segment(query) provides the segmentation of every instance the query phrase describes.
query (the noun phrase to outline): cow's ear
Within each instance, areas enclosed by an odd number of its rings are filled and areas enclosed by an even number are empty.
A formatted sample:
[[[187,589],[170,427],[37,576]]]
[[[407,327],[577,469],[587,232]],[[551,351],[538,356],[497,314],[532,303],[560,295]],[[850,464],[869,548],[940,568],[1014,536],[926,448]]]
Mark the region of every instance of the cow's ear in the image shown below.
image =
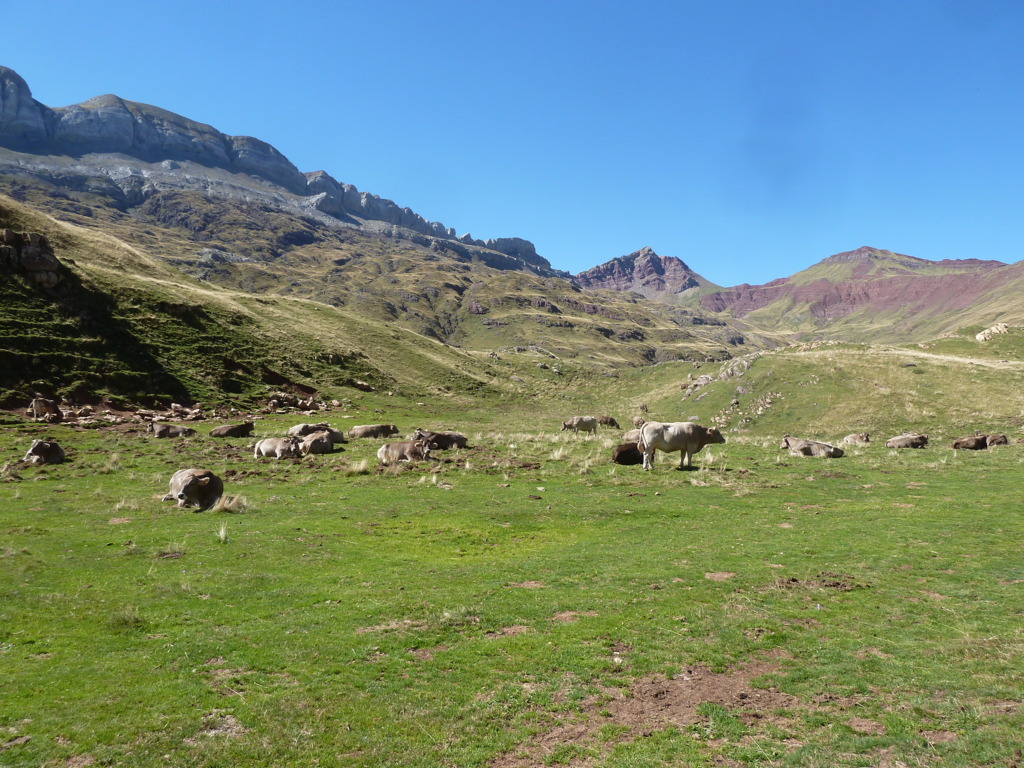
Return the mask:
[[[198,480],[198,484],[203,485],[207,485],[210,481],[210,477],[205,477]]]

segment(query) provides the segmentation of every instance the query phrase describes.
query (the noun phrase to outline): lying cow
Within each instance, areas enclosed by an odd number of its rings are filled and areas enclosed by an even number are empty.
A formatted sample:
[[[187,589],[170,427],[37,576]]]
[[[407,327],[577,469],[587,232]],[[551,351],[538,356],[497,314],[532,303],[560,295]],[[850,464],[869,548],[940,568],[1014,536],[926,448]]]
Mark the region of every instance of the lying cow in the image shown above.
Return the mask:
[[[154,422],[150,422],[147,431],[154,434],[155,438],[191,437],[197,434],[196,430],[192,428]]]
[[[251,421],[235,425],[225,425],[213,428],[210,432],[210,437],[249,437],[252,433],[254,429],[254,423]]]
[[[170,480],[169,487],[169,493],[162,498],[163,501],[177,501],[177,507],[195,506],[201,509],[205,509],[213,506],[223,494],[223,481],[209,470],[190,468],[176,471]]]
[[[622,439],[624,443],[630,443],[628,442],[638,443],[640,438],[640,431],[642,431],[638,428],[627,431],[623,434]]]
[[[393,424],[377,424],[375,425],[361,425],[353,426],[348,432],[348,437],[352,439],[361,438],[386,438],[399,433],[397,426]]]
[[[580,431],[595,434],[597,433],[598,422],[596,418],[592,416],[576,416],[562,423],[561,431],[571,431],[578,434]]]
[[[45,421],[49,423],[54,423],[59,422],[63,419],[63,415],[56,401],[38,395],[30,401],[27,412],[33,419]]]
[[[460,433],[449,431],[435,432],[417,428],[414,432],[412,438],[414,440],[425,440],[430,446],[432,450],[445,450],[453,448],[458,448],[463,449],[468,447],[468,438]]]
[[[796,456],[809,456],[829,458],[839,458],[844,455],[844,451],[836,446],[822,442],[792,437],[787,434],[783,438],[780,448],[789,450],[790,454]]]
[[[616,429],[621,429],[620,425],[615,418],[607,415],[604,415],[597,417],[599,425],[606,426]]]
[[[869,433],[856,433],[850,434],[843,438],[842,444],[852,445],[857,444],[866,444],[870,443]]]
[[[23,460],[32,464],[59,464],[64,462],[65,458],[65,452],[57,442],[38,440],[33,441]]]
[[[279,458],[297,457],[301,457],[302,453],[300,439],[293,437],[271,437],[259,440],[255,445],[254,452],[254,458],[267,457]]]
[[[316,454],[328,454],[332,452],[334,447],[334,442],[332,439],[330,430],[321,430],[307,435],[301,441],[300,448],[303,455]]]
[[[987,435],[981,434],[957,438],[952,441],[952,448],[955,450],[985,450],[988,446]]]
[[[1005,434],[991,435],[991,434],[987,436],[987,442],[988,446],[1004,445],[1008,445],[1009,443],[1007,436]]]
[[[384,465],[390,465],[403,461],[426,460],[430,459],[431,446],[426,440],[410,440],[383,444],[377,451],[378,460]]]
[[[643,469],[652,470],[654,453],[657,449],[667,453],[681,451],[679,470],[692,467],[692,456],[701,450],[705,445],[726,443],[725,439],[717,428],[707,427],[691,422],[662,423],[658,422],[647,422],[641,428],[640,440],[638,446],[643,452]]]
[[[885,444],[887,448],[893,449],[912,448],[925,448],[928,443],[928,436],[920,434],[902,434],[904,435],[895,436],[887,440]]]
[[[300,437],[304,437],[315,432],[326,430],[330,429],[329,425],[325,422],[314,424],[305,423],[294,425],[287,430],[287,436]]]
[[[643,456],[636,442],[627,442],[617,446],[612,449],[612,461],[617,464],[624,465],[635,465],[643,463]]]

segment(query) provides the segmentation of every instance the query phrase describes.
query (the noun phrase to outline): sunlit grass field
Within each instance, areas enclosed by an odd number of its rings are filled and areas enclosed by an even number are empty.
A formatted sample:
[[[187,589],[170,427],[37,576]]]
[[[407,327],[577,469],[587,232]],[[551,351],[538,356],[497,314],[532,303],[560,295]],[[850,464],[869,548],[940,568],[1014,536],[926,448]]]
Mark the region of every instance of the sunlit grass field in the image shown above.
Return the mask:
[[[344,452],[298,460],[255,460],[247,440],[212,440],[204,423],[197,438],[157,441],[144,433],[7,422],[0,434],[0,526],[0,766],[266,766],[714,766],[1009,766],[1019,762],[1024,740],[1024,527],[1020,489],[1024,457],[1020,444],[979,452],[954,452],[943,442],[918,451],[888,451],[883,436],[837,460],[798,458],[779,450],[776,431],[724,430],[728,441],[697,454],[694,471],[677,472],[678,455],[659,456],[653,473],[609,463],[619,431],[588,437],[560,433],[555,413],[511,402],[503,409],[439,411],[415,420],[413,405],[327,420],[339,428],[378,421],[459,429],[470,437],[470,449],[438,453],[439,460],[380,471],[375,455],[380,440],[351,441]],[[230,505],[199,513],[160,500],[175,469],[204,466],[223,477]],[[65,445],[69,463],[43,468],[16,465],[33,437],[45,434]],[[257,436],[280,434],[303,417],[273,416],[257,423]]]

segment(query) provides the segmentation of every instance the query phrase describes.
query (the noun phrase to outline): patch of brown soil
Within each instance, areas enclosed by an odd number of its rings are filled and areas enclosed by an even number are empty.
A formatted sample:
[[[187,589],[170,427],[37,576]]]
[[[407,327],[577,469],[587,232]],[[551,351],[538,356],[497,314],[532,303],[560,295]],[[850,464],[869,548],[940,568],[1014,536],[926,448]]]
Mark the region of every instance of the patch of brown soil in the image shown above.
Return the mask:
[[[190,746],[198,746],[198,738],[210,738],[220,736],[228,738],[237,738],[248,732],[233,715],[222,710],[214,710],[208,714],[203,716],[203,728],[196,737],[184,739],[184,743]]]
[[[880,735],[885,733],[885,727],[878,722],[862,718],[852,718],[846,723],[851,729],[858,733],[870,735]]]
[[[497,630],[485,633],[487,637],[512,636],[519,635],[531,631],[530,627],[523,625],[511,625],[513,626],[504,627]]]
[[[537,581],[530,580],[521,582],[508,584],[507,587],[512,588],[537,589],[544,588],[543,582]]]
[[[719,582],[724,581],[735,576],[735,572],[709,572],[704,574],[705,578],[710,580]]]
[[[123,524],[132,522],[131,518],[119,517],[115,517],[108,520],[108,524],[114,525],[119,524]]]
[[[552,621],[567,623],[571,623],[577,621],[581,616],[588,617],[594,617],[598,615],[598,613],[593,611],[580,612],[568,611],[557,613],[550,617]]]
[[[587,703],[582,714],[573,713],[571,722],[560,722],[547,732],[488,763],[489,768],[528,768],[545,765],[544,758],[558,746],[573,743],[606,753],[614,746],[598,739],[599,731],[610,724],[626,728],[618,742],[623,743],[670,726],[684,727],[704,720],[696,711],[701,704],[712,703],[726,708],[750,726],[771,722],[771,713],[778,709],[805,708],[796,697],[771,689],[752,688],[750,684],[752,680],[777,670],[779,655],[756,660],[727,673],[716,673],[702,667],[690,667],[670,680],[658,675],[638,679],[626,693],[616,688],[603,689],[601,696]]]
[[[787,589],[804,588],[831,589],[843,592],[859,589],[870,588],[869,584],[856,583],[855,577],[827,572],[820,572],[815,579],[800,579],[793,577],[786,579],[778,579],[762,589]]]

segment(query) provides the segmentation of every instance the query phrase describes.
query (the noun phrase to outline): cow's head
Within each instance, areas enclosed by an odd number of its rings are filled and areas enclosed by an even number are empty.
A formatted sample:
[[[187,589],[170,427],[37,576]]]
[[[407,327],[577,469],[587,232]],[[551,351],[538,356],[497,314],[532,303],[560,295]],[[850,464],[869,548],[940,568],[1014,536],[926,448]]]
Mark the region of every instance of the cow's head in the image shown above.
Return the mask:
[[[780,445],[780,449],[786,449],[790,448],[790,436],[788,435],[784,435],[782,441]]]

